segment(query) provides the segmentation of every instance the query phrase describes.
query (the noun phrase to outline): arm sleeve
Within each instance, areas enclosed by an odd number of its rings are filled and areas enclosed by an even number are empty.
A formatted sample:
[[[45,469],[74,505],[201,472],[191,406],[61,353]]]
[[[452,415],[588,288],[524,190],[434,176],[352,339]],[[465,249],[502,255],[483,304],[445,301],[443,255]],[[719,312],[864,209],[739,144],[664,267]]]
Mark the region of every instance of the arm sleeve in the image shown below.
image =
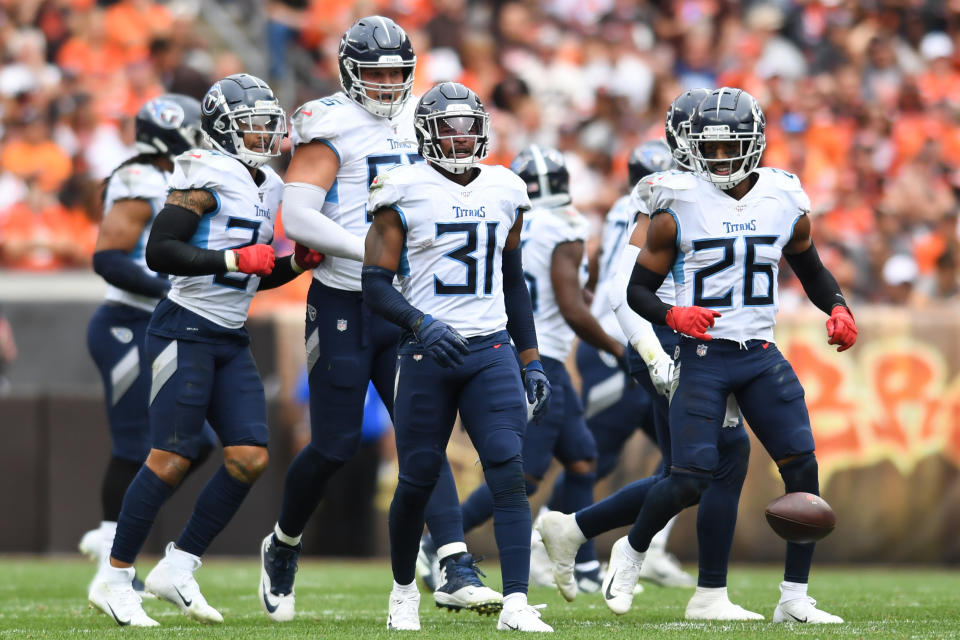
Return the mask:
[[[834,306],[840,305],[846,307],[847,305],[836,279],[822,263],[812,241],[810,246],[804,251],[797,254],[784,254],[785,258],[800,281],[806,294],[813,304],[826,313],[830,314]]]
[[[228,269],[225,257],[225,251],[202,249],[189,244],[200,223],[200,216],[186,208],[168,204],[159,213],[153,223],[146,248],[146,260],[150,269],[160,273],[187,276],[225,273]]]
[[[276,258],[274,269],[268,276],[260,276],[260,281],[258,287],[258,291],[272,289],[284,285],[298,276],[303,271],[298,271],[293,268],[293,254]]]
[[[610,305],[628,341],[646,363],[650,363],[663,351],[662,346],[653,329],[651,323],[636,313],[627,303],[627,290],[629,283],[628,273],[630,273],[640,251],[638,247],[628,242],[622,249],[612,275],[612,279],[608,293]]]
[[[639,264],[634,264],[627,291],[627,301],[630,308],[652,323],[660,325],[666,325],[666,315],[671,306],[664,303],[657,297],[656,292],[666,278],[665,274],[658,274]]]
[[[294,182],[284,185],[282,214],[285,233],[289,238],[312,249],[328,255],[362,261],[364,256],[364,239],[348,231],[325,215],[321,211],[327,192],[320,187],[308,183]]]
[[[134,262],[127,253],[120,249],[111,249],[96,252],[93,256],[93,265],[94,271],[110,284],[131,293],[157,298],[164,297],[170,286],[169,281],[165,278],[150,275]]]
[[[508,320],[507,329],[518,351],[523,351],[538,346],[530,296],[523,274],[521,247],[509,251],[504,251],[502,261],[504,302]]]
[[[395,273],[383,267],[368,265],[363,267],[361,279],[363,300],[371,310],[394,323],[411,331],[415,332],[424,316],[423,312],[411,305],[393,285]]]

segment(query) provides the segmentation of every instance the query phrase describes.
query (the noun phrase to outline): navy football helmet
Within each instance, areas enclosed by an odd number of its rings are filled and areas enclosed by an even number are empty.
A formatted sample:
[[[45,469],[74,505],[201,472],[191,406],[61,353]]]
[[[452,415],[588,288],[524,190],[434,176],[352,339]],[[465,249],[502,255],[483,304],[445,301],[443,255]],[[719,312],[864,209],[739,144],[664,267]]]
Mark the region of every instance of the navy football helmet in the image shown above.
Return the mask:
[[[628,160],[628,175],[631,188],[635,185],[644,177],[653,173],[673,169],[677,166],[670,148],[664,140],[653,140],[641,144],[634,148]]]
[[[171,158],[199,146],[202,140],[201,127],[200,102],[192,97],[180,94],[167,94],[148,101],[139,110],[134,119],[136,147],[138,154],[161,154]]]
[[[280,142],[286,134],[286,115],[270,87],[262,80],[250,74],[241,73],[228,76],[214,83],[203,98],[201,105],[201,116],[202,130],[211,147],[235,158],[251,168],[259,167],[280,154]],[[245,136],[256,134],[260,139],[252,148],[245,143]]]
[[[452,173],[461,174],[474,167],[487,156],[489,145],[489,117],[481,101],[474,92],[461,84],[453,82],[444,82],[433,87],[421,97],[414,115],[414,122],[419,152],[424,159]],[[450,155],[445,154],[442,143],[445,139],[450,143]],[[466,139],[473,141],[469,150],[460,142]]]
[[[571,202],[569,191],[569,175],[563,155],[557,149],[541,147],[533,144],[520,151],[511,163],[510,169],[525,181],[527,188],[527,193],[533,205],[547,208],[564,206]]]
[[[380,16],[371,16],[360,19],[349,28],[341,39],[338,55],[340,83],[345,93],[370,113],[379,117],[390,118],[399,113],[410,96],[416,60],[411,42],[406,32],[391,19]],[[404,80],[398,84],[373,82],[362,79],[364,69],[401,68]]]
[[[702,100],[690,120],[688,138],[694,174],[709,181],[719,188],[726,190],[740,183],[757,167],[765,147],[765,118],[757,101],[748,93],[740,89],[724,87],[712,92]],[[737,144],[737,151],[729,157],[719,158],[705,153],[705,144],[713,142],[731,142]]]
[[[710,93],[708,89],[700,88],[685,91],[675,98],[668,109],[665,124],[665,132],[667,143],[676,162],[679,167],[688,171],[692,171],[692,163],[689,157],[689,144],[687,140],[687,134],[689,130],[689,120],[701,101]]]

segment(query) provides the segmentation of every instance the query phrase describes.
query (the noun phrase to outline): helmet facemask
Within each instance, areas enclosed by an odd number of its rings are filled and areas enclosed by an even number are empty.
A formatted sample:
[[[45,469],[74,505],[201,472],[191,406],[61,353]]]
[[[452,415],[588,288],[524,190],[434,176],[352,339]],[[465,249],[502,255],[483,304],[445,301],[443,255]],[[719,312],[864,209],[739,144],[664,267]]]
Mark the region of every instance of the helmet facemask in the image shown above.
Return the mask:
[[[206,136],[211,147],[234,157],[251,168],[258,168],[273,158],[280,155],[280,145],[287,132],[285,114],[279,104],[273,101],[258,101],[253,108],[241,107],[236,110],[218,117],[212,126],[215,130],[226,133],[230,136],[234,150],[222,148],[211,136]],[[255,136],[252,146],[246,146],[246,136]]]
[[[383,55],[378,62],[364,62],[347,57],[341,58],[340,71],[340,82],[346,94],[373,115],[382,118],[391,118],[400,113],[404,105],[410,97],[413,83],[413,73],[416,63],[416,58],[406,61],[399,55]],[[363,80],[364,70],[371,69],[394,69],[401,68],[404,80],[400,83],[382,83]]]
[[[688,132],[687,137],[689,145],[689,155],[692,162],[692,170],[698,176],[711,182],[720,189],[729,190],[744,180],[758,165],[765,146],[765,135],[761,131],[741,133],[731,132],[727,125],[704,126],[701,132]],[[719,158],[712,154],[705,153],[705,147],[708,142],[733,143],[737,144],[737,150],[731,157]]]
[[[425,159],[451,173],[460,174],[474,167],[488,155],[489,114],[481,110],[474,110],[463,104],[455,104],[449,106],[446,110],[419,116],[414,120],[421,144],[420,153]],[[449,142],[450,155],[444,152],[443,141]]]

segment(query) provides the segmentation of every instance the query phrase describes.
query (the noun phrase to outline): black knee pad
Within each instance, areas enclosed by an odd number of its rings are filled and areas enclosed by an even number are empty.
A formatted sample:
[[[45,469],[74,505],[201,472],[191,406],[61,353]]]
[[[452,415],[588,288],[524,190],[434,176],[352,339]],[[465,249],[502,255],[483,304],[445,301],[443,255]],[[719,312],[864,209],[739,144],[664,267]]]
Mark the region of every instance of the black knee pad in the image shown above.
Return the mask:
[[[671,491],[673,503],[682,509],[697,503],[702,493],[708,485],[712,478],[712,474],[704,472],[672,468],[667,478],[668,485]]]
[[[801,455],[780,467],[779,471],[784,482],[786,492],[805,492],[819,495],[818,464],[814,453],[810,452]]]
[[[523,473],[521,457],[516,456],[510,460],[500,465],[489,466],[484,469],[485,480],[493,495],[495,505],[507,507],[514,506],[527,505],[526,481]]]
[[[521,456],[523,443],[520,434],[512,429],[506,428],[499,428],[492,431],[486,436],[482,443],[481,448],[478,452],[484,468],[501,465]]]
[[[421,487],[429,487],[431,492],[439,477],[442,461],[442,453],[435,449],[421,449],[414,451],[407,452],[400,461],[400,477],[411,485]]]

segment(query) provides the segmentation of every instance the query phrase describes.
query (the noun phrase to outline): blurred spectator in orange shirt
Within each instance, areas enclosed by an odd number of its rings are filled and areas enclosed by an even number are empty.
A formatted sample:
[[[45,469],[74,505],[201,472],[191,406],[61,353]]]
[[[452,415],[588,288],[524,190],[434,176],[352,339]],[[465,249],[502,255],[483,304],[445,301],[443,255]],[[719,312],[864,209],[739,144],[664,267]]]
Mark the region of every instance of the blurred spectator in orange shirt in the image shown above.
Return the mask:
[[[933,105],[942,101],[952,101],[960,104],[960,76],[953,62],[954,49],[953,42],[947,34],[942,32],[932,32],[925,35],[921,41],[920,50],[921,54],[928,64],[927,70],[918,77],[917,82],[924,101],[927,105]]]
[[[128,51],[145,50],[153,37],[169,33],[174,20],[167,6],[151,0],[120,0],[106,10],[105,19],[105,28],[108,39]]]
[[[16,127],[17,138],[6,143],[0,156],[0,168],[26,181],[30,180],[35,181],[38,188],[47,193],[55,193],[70,174],[72,170],[72,164],[69,157],[50,137],[49,127],[43,115],[34,108],[26,109]]]

